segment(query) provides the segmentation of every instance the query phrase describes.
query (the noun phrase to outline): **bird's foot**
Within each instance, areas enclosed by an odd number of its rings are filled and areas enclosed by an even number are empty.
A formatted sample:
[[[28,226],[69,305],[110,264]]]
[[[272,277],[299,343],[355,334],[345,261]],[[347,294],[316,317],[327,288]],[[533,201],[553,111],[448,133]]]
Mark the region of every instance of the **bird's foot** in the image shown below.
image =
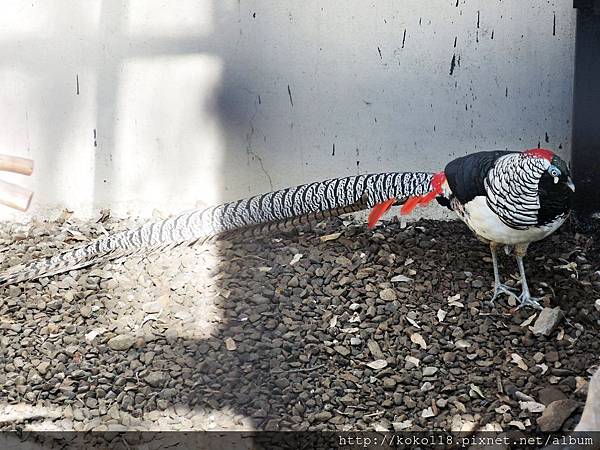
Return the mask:
[[[493,307],[494,302],[499,295],[502,294],[506,294],[506,295],[514,297],[515,299],[519,299],[518,298],[516,294],[517,290],[509,286],[502,283],[497,283],[494,288],[494,292],[493,296],[490,301],[490,302]]]
[[[535,309],[542,310],[543,308],[539,302],[542,299],[538,298],[532,297],[528,291],[523,291],[518,299],[520,303],[516,309],[518,310],[526,306],[530,306]]]

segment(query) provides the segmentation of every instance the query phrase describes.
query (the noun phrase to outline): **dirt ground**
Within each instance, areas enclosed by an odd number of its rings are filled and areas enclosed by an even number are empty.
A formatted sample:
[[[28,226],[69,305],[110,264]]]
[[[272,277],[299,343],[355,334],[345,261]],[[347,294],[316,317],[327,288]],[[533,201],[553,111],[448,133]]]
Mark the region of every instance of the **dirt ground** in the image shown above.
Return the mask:
[[[127,259],[19,285],[0,288],[0,424],[3,429],[150,430],[211,429],[330,430],[539,430],[538,421],[547,405],[559,399],[571,399],[574,411],[559,427],[571,431],[580,417],[586,382],[600,361],[600,314],[594,303],[600,296],[600,256],[597,235],[577,234],[567,225],[546,240],[532,245],[525,263],[532,294],[545,297],[544,306],[561,308],[560,323],[548,337],[531,333],[539,312],[530,308],[515,311],[504,297],[491,306],[492,266],[488,248],[474,238],[462,223],[423,220],[405,225],[396,221],[369,232],[364,225],[334,219],[314,227],[254,238],[233,238],[206,246],[185,247],[162,254]],[[66,219],[27,225],[3,224],[0,229],[2,268],[76,245],[105,232],[133,226],[133,221],[83,222]],[[501,255],[501,273],[508,283],[517,285],[516,264],[510,256]]]

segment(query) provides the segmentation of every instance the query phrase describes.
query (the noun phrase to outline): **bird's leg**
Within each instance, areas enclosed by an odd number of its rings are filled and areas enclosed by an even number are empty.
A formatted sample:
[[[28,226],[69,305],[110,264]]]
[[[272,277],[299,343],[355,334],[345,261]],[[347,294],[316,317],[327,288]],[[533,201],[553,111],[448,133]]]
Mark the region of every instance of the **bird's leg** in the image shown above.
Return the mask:
[[[492,258],[494,274],[494,293],[492,298],[490,302],[493,304],[498,295],[503,293],[513,297],[517,298],[516,294],[514,293],[512,288],[502,283],[501,283],[499,271],[496,251],[497,251],[498,244],[490,241],[490,247]]]
[[[538,298],[531,297],[527,282],[526,277],[523,260],[527,250],[527,244],[523,245],[519,245],[515,246],[515,254],[520,274],[522,287],[522,292],[518,298],[520,304],[517,309],[519,309],[525,306],[530,306],[536,309],[542,309]]]

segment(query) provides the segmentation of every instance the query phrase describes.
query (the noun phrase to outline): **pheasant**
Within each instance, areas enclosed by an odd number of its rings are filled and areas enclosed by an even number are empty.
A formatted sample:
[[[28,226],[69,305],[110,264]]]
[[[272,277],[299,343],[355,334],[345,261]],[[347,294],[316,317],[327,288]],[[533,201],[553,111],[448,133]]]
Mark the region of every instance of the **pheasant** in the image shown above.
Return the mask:
[[[549,150],[533,149],[522,152],[499,151],[474,153],[451,161],[442,172],[394,172],[351,176],[306,184],[208,208],[188,211],[171,218],[100,238],[85,245],[48,258],[43,258],[15,266],[0,274],[0,286],[45,277],[142,252],[157,250],[225,235],[238,230],[252,230],[263,233],[297,224],[372,208],[369,218],[369,227],[373,227],[384,213],[394,204],[402,204],[401,213],[408,214],[418,205],[425,205],[434,200],[456,212],[478,238],[490,244],[495,280],[493,299],[502,293],[517,297],[523,306],[539,307],[537,300],[531,297],[526,280],[523,259],[529,243],[542,239],[556,230],[567,219],[574,189],[566,163]],[[521,275],[522,293],[518,296],[500,281],[496,252],[500,245],[513,246]]]
[[[531,296],[526,277],[523,259],[530,243],[543,239],[558,229],[568,217],[575,188],[567,164],[548,149],[531,149],[523,152],[495,151],[474,153],[451,161],[442,172],[433,175],[431,191],[424,196],[414,196],[404,203],[400,212],[407,214],[418,204],[426,204],[434,198],[442,205],[454,211],[479,239],[490,246],[494,276],[494,290],[492,302],[502,293],[513,296],[520,302],[519,307],[528,306],[540,309],[539,300]],[[514,251],[520,275],[522,291],[518,297],[512,289],[501,282],[498,268],[497,249],[503,244],[508,252]],[[389,199],[373,209],[369,218],[369,226],[373,227],[379,218],[391,205],[394,199]]]

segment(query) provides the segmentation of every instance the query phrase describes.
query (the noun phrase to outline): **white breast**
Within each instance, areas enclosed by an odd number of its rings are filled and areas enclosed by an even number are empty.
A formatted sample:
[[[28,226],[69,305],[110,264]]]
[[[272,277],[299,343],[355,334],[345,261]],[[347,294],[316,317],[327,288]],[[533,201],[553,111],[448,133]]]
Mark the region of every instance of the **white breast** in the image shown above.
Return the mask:
[[[549,235],[562,225],[567,216],[560,216],[552,222],[548,224],[540,226],[532,226],[522,230],[513,229],[502,222],[498,216],[488,207],[485,196],[479,196],[459,208],[454,208],[458,215],[469,227],[475,234],[487,240],[502,244],[511,245],[522,243],[534,242],[542,239]]]

